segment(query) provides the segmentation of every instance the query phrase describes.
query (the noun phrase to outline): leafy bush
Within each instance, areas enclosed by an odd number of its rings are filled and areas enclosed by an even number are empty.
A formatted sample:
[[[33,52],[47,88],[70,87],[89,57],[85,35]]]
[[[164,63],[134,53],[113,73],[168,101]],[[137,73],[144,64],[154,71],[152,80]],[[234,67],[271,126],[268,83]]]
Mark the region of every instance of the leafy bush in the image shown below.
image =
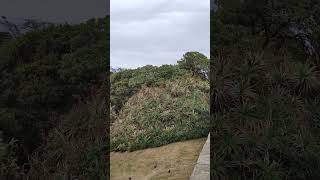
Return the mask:
[[[12,140],[7,144],[6,144],[2,142],[2,138],[0,136],[0,178],[3,179],[12,179],[16,177],[16,174],[18,169],[18,165],[16,163],[15,153],[16,149],[16,145],[14,140]]]
[[[106,145],[101,145],[102,142],[94,138],[102,138],[101,134],[95,137],[89,136],[94,125],[82,124],[85,119],[94,123],[92,115],[92,109],[82,107],[81,102],[87,101],[88,97],[102,88],[108,78],[109,64],[108,49],[109,45],[106,38],[109,34],[109,16],[101,19],[92,19],[80,24],[74,25],[65,24],[61,25],[51,25],[45,28],[32,31],[1,44],[0,51],[0,128],[3,132],[3,144],[8,144],[12,138],[16,139],[17,151],[13,156],[21,172],[26,173],[32,178],[39,179],[57,175],[74,175],[82,178],[86,177],[95,178],[105,174],[105,167],[102,162],[106,160],[97,156],[102,153],[102,148]],[[61,142],[61,132],[74,136],[69,139],[70,147]],[[90,137],[85,137],[78,135],[79,132]],[[28,174],[30,163],[33,167]],[[59,159],[52,161],[51,156]],[[63,155],[65,159],[60,159],[59,155]],[[101,124],[100,128],[107,128]],[[46,171],[47,167],[51,171]],[[71,115],[66,117],[67,113]]]
[[[108,142],[107,123],[106,119],[105,92],[102,92],[96,92],[94,96],[87,102],[79,104],[73,107],[69,113],[64,116],[58,126],[52,129],[49,134],[46,144],[37,149],[32,158],[31,163],[31,168],[27,176],[32,179],[58,179],[64,177],[84,179],[105,179],[108,173],[107,160]]]

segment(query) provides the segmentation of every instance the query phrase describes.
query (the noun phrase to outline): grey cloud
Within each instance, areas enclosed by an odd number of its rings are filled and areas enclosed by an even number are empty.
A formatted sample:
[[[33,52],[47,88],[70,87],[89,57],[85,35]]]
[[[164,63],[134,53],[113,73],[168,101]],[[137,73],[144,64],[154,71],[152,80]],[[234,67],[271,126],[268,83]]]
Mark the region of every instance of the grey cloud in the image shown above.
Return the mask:
[[[165,64],[173,64],[182,57],[183,53],[190,51],[199,51],[209,56],[210,18],[210,7],[209,2],[203,1],[197,4],[192,0],[137,0],[133,1],[127,0],[111,1],[111,66],[132,67],[142,66],[148,64],[158,65]]]

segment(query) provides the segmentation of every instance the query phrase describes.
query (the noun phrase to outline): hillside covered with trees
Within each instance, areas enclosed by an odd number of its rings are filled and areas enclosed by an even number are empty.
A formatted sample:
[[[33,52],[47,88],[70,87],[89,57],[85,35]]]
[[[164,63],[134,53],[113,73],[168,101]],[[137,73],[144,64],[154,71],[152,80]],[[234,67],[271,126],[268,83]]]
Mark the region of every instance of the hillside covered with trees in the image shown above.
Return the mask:
[[[92,19],[80,24],[74,25],[65,24],[57,25],[52,24],[40,29],[36,28],[11,39],[6,36],[0,42],[0,130],[1,134],[0,141],[0,179],[19,179],[23,178],[38,179],[62,179],[66,178],[93,179],[105,178],[108,172],[106,157],[108,146],[106,104],[106,97],[108,93],[109,53],[109,17],[99,19]]]
[[[130,151],[161,146],[174,142],[203,137],[207,137],[209,130],[209,86],[208,75],[209,61],[207,57],[200,53],[196,52],[187,52],[176,65],[163,65],[159,67],[149,65],[140,68],[123,70],[111,74],[111,97],[110,101],[111,113],[111,151]]]
[[[320,178],[320,70],[319,52],[320,34],[320,1],[308,0],[269,0],[265,1],[245,0],[217,0],[215,9],[211,13],[211,60],[210,64],[211,120],[211,178],[216,179],[235,179],[248,180],[252,179],[273,180],[287,179],[294,180],[311,179],[315,180]]]

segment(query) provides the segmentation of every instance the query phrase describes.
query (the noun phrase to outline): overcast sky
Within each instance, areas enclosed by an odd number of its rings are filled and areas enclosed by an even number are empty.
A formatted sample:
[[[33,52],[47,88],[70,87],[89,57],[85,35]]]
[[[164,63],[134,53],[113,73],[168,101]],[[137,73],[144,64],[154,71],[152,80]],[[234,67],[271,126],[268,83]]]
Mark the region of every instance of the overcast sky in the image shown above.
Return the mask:
[[[185,52],[192,51],[198,51],[209,57],[210,45],[210,0],[204,0],[199,1],[191,0],[111,0],[110,12],[111,22],[111,66],[115,67],[130,68],[140,67],[149,64],[153,65],[174,64],[180,59]]]
[[[89,19],[95,17],[103,17],[108,14],[109,8],[109,0],[0,0],[0,16],[7,16],[10,21],[10,19],[31,18],[38,19],[46,21],[55,22],[61,22],[78,23]]]

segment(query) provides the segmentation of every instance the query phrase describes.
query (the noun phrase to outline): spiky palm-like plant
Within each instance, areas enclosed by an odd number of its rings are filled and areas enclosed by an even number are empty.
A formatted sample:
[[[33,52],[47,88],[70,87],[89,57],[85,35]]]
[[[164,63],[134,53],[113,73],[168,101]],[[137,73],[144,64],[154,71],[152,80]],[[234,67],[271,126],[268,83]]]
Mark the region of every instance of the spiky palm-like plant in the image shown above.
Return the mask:
[[[291,83],[294,89],[298,95],[302,95],[302,96],[311,98],[315,96],[319,93],[320,85],[320,76],[319,71],[315,68],[317,67],[304,63],[298,63],[293,66],[293,73],[291,77],[290,76]]]
[[[231,68],[229,63],[223,58],[223,57],[219,56],[211,60],[211,65],[210,63],[211,68],[210,75],[210,89],[211,107],[212,111],[219,112],[220,112],[227,109],[231,106],[232,106],[232,93],[231,95],[232,81],[233,73],[231,72]]]

